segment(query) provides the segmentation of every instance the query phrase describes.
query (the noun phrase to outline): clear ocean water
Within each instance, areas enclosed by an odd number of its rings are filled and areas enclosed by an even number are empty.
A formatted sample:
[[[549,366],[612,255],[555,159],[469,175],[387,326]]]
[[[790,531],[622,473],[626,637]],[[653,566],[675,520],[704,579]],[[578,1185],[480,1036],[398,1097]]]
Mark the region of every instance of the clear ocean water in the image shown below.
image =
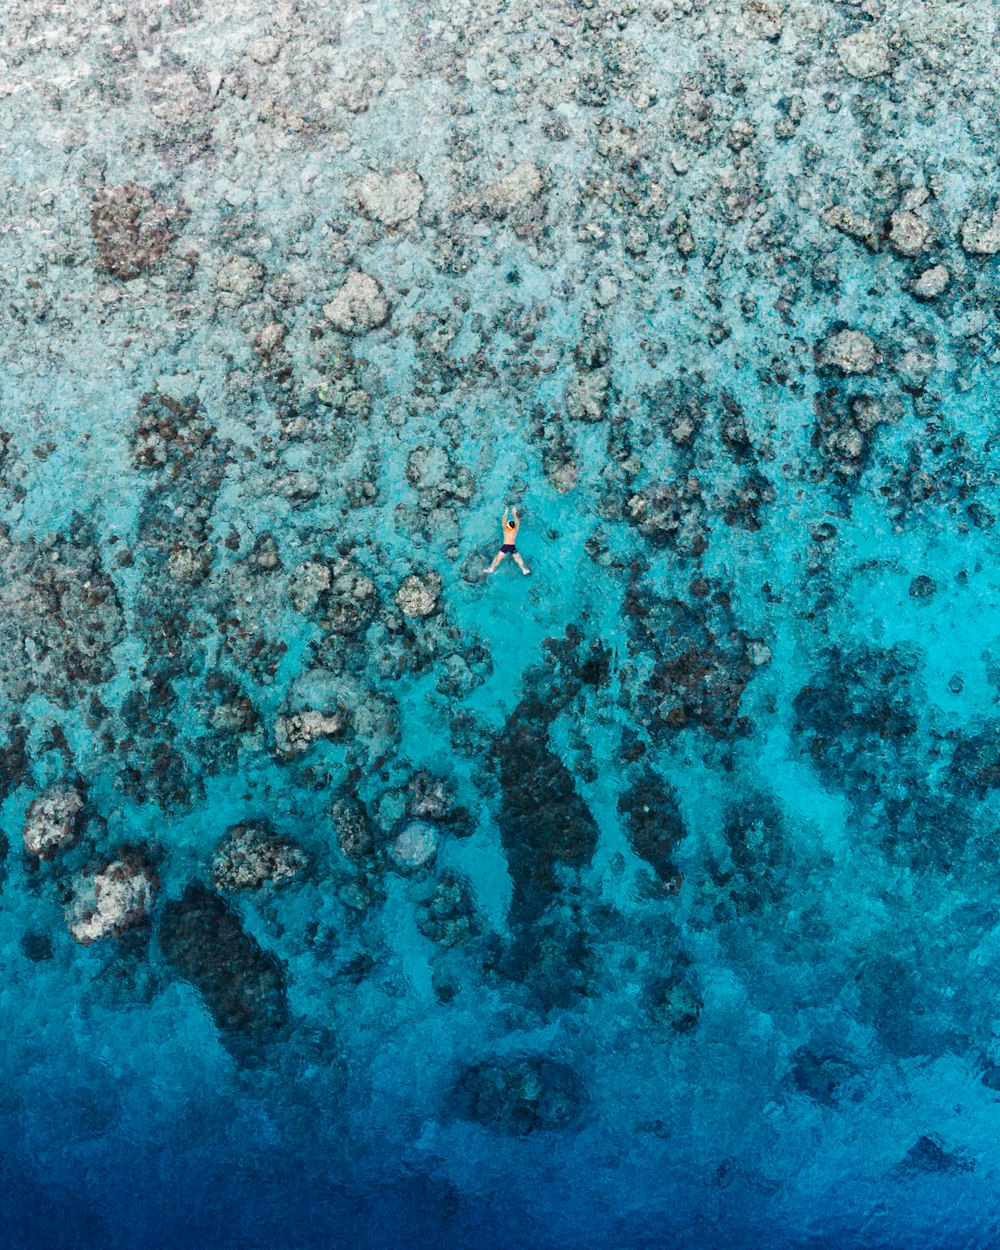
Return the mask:
[[[991,6],[753,4],[394,6],[140,4],[120,11],[78,0],[52,9],[11,5],[1,81],[0,361],[0,1246],[5,1250],[430,1250],[990,1250],[1000,1244],[1000,869],[1000,637],[995,39]],[[486,579],[506,504],[518,504],[527,578],[508,560]]]

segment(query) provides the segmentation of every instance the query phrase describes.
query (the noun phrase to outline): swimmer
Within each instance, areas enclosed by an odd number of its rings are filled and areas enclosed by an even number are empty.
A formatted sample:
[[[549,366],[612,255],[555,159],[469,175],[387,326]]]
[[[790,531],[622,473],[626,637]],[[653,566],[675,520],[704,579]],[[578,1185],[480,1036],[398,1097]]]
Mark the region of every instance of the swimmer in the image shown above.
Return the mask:
[[[492,574],[507,555],[511,555],[523,574],[528,575],[531,571],[525,564],[520,554],[516,549],[516,539],[520,523],[515,506],[505,509],[502,520],[503,543],[490,566],[483,571],[486,576]]]

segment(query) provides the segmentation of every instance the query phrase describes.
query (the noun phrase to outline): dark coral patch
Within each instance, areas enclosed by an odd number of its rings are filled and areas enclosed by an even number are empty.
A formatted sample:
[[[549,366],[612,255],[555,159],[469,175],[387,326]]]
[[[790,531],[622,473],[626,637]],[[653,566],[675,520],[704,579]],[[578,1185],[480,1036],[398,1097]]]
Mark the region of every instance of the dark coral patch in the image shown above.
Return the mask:
[[[197,883],[189,884],[181,898],[167,904],[160,930],[160,945],[169,963],[200,992],[218,1028],[224,1032],[242,1034],[262,1040],[276,1032],[286,1021],[288,1014],[284,965],[272,954],[262,949],[220,897]]]

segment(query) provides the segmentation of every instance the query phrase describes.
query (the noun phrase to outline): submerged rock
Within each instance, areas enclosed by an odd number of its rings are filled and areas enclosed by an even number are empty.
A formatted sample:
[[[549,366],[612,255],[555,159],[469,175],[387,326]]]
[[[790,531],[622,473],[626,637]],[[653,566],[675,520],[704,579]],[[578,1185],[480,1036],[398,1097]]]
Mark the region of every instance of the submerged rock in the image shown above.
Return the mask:
[[[268,531],[258,535],[247,558],[248,569],[255,574],[269,574],[281,569],[281,560],[277,541],[272,533]]]
[[[889,72],[891,67],[888,44],[882,35],[875,29],[867,27],[839,41],[837,48],[837,53],[844,68],[851,77],[861,80],[869,80],[880,76]]]
[[[19,942],[19,946],[23,955],[33,963],[39,963],[47,961],[54,957],[54,949],[51,937],[46,933],[28,932],[23,934]]]
[[[329,590],[332,578],[329,566],[319,561],[308,561],[296,567],[291,576],[289,585],[291,601],[298,612],[308,613],[319,602],[325,591]]]
[[[590,372],[576,374],[570,381],[566,388],[565,403],[567,416],[574,421],[591,424],[600,422],[606,417],[608,408],[611,378],[610,369],[597,369]]]
[[[390,847],[390,855],[396,866],[404,870],[415,870],[429,863],[436,855],[440,839],[440,833],[434,825],[425,820],[412,820],[403,827]]]
[[[812,443],[819,451],[823,461],[846,483],[860,474],[870,459],[874,436],[880,426],[898,421],[902,407],[895,397],[884,399],[866,395],[854,396],[848,402],[840,388],[831,388],[816,395],[814,401],[816,423]]]
[[[627,504],[627,518],[647,540],[656,546],[674,548],[682,555],[697,556],[704,554],[709,544],[709,522],[700,483],[697,478],[692,476],[672,482],[655,482],[644,487],[629,498]]]
[[[273,36],[267,35],[253,40],[248,47],[248,51],[252,60],[261,66],[271,65],[277,60],[282,48],[281,40]]]
[[[760,38],[773,43],[778,41],[785,26],[785,15],[783,6],[777,3],[770,3],[766,0],[747,0],[743,6],[742,13],[751,33]]]
[[[943,265],[936,265],[922,272],[912,285],[912,290],[917,297],[923,300],[928,300],[936,298],[943,293],[949,284],[951,276],[948,269]]]
[[[791,859],[784,833],[784,824],[781,810],[768,795],[745,792],[738,801],[728,806],[724,816],[723,835],[729,851],[729,862],[719,878],[725,885],[733,904],[736,916],[741,919],[758,915],[771,905],[787,906],[788,884]]]
[[[281,758],[290,759],[303,752],[317,740],[335,740],[342,738],[347,728],[347,715],[340,709],[328,714],[311,708],[297,713],[279,715],[274,726],[275,749]]]
[[[43,860],[50,860],[58,851],[70,848],[76,840],[83,801],[81,794],[73,787],[54,787],[32,801],[27,811],[23,831],[24,844],[27,851]]]
[[[797,694],[792,704],[797,718],[796,731],[803,739],[814,763],[834,785],[848,789],[856,798],[870,804],[878,800],[880,781],[897,787],[901,779],[899,764],[919,729],[914,699],[920,697],[918,656],[910,649],[898,646],[883,650],[865,647],[850,649],[832,648],[827,652],[821,670]]]
[[[130,443],[135,465],[144,469],[161,470],[169,468],[171,476],[180,477],[184,466],[199,459],[199,455],[209,453],[215,432],[196,396],[181,400],[160,392],[147,392],[140,398],[130,432]]]
[[[335,328],[345,333],[362,334],[386,324],[390,313],[390,305],[378,281],[360,270],[350,270],[341,288],[332,300],[323,307],[324,316]]]
[[[397,605],[405,616],[412,618],[428,617],[437,611],[439,598],[443,587],[442,577],[436,572],[432,571],[424,574],[410,573],[403,581],[397,590],[395,598]]]
[[[823,220],[829,226],[863,243],[871,250],[876,250],[878,243],[878,234],[875,224],[870,217],[856,212],[846,205],[838,204],[830,207],[823,213]]]
[[[416,818],[437,821],[448,820],[454,813],[454,798],[450,784],[446,779],[421,770],[411,778],[408,787],[410,796],[408,806],[410,814]]]
[[[589,863],[598,842],[599,829],[586,803],[577,792],[571,773],[550,748],[546,726],[524,715],[524,705],[519,705],[505,726],[500,743],[500,776],[502,791],[500,815],[501,840],[514,886],[513,914],[518,921],[538,914],[548,903],[556,886],[556,867],[580,868]]]
[[[478,934],[479,926],[472,888],[466,879],[452,872],[446,872],[437,886],[432,897],[425,902],[417,912],[416,921],[418,930],[428,939],[445,948],[449,948],[459,944]]]
[[[0,743],[0,803],[4,802],[8,795],[26,776],[29,763],[27,751],[27,742],[28,736],[26,728],[16,720],[7,726],[3,739]]]
[[[3,576],[0,580],[0,686],[9,698],[23,699],[35,691],[64,707],[77,706],[84,695],[81,687],[103,683],[114,675],[113,647],[125,636],[125,617],[114,581],[103,568],[100,537],[84,519],[75,515],[66,534],[52,533],[16,542],[0,524],[0,558],[3,562]]]
[[[562,895],[551,907],[537,915],[513,916],[514,938],[504,950],[496,968],[511,985],[519,987],[526,993],[533,1009],[552,1014],[577,1009],[583,1001],[594,996],[601,961],[581,909]]]
[[[503,1062],[496,1060],[485,1061],[465,1067],[452,1094],[452,1106],[459,1116],[503,1135],[523,1137],[538,1131],[548,1131],[567,1127],[579,1118],[586,1101],[582,1083],[572,1069],[564,1064],[538,1055]]]
[[[399,170],[387,175],[371,172],[364,176],[355,188],[363,212],[386,225],[392,226],[413,218],[418,212],[424,197],[424,184],[419,174],[412,170]]]
[[[981,800],[992,790],[1000,788],[1000,723],[988,722],[977,732],[969,732],[958,739],[955,744],[947,776],[949,786],[957,793],[977,795]]]
[[[262,949],[253,937],[244,931],[239,919],[218,896],[196,882],[188,885],[182,897],[167,904],[160,930],[160,945],[168,962],[199,991],[219,1030],[262,1037],[280,1028],[288,1018],[284,967],[275,955]]]
[[[934,596],[937,590],[937,585],[933,578],[926,574],[921,574],[912,579],[909,589],[910,596],[917,599],[928,599]]]
[[[898,1168],[905,1173],[943,1174],[972,1172],[975,1167],[975,1159],[962,1151],[946,1149],[940,1136],[936,1134],[921,1135],[909,1149]]]
[[[331,805],[330,816],[336,832],[338,844],[342,854],[349,859],[359,859],[367,855],[372,851],[375,841],[375,832],[364,805],[355,794],[346,794],[335,799]]]
[[[304,870],[308,861],[305,853],[284,838],[278,836],[267,822],[247,822],[233,826],[217,849],[213,859],[213,878],[216,888],[221,891],[257,890],[266,884],[278,884],[288,881]]]
[[[969,254],[975,256],[993,256],[1000,252],[1000,209],[996,209],[990,218],[980,214],[974,214],[967,218],[961,227],[960,240],[962,248]]]
[[[755,532],[761,528],[763,522],[760,515],[761,509],[773,503],[776,497],[776,491],[768,479],[761,474],[753,472],[749,474],[727,494],[724,518],[728,525],[737,526],[751,532]]]
[[[817,1052],[804,1045],[794,1053],[790,1075],[793,1088],[822,1106],[833,1106],[845,1099],[857,1096],[862,1088],[859,1069],[853,1061],[841,1055]]]
[[[149,269],[166,254],[178,214],[171,212],[157,202],[147,188],[131,183],[102,189],[95,197],[91,205],[91,230],[97,249],[96,269],[122,279],[134,279]]]
[[[911,258],[917,256],[925,247],[930,236],[930,228],[926,221],[913,211],[903,209],[895,211],[890,218],[888,240],[891,247],[900,255]]]
[[[691,974],[684,961],[679,961],[677,965],[667,976],[655,978],[645,989],[644,1004],[649,1017],[659,1024],[668,1026],[678,1033],[688,1033],[697,1026],[703,1007],[703,1002]]]
[[[665,884],[674,884],[677,878],[674,854],[685,834],[676,794],[653,770],[646,769],[633,786],[620,797],[617,810],[625,819],[627,837],[634,853],[647,862]]]
[[[821,365],[835,369],[846,375],[867,374],[873,370],[878,360],[878,354],[874,343],[868,335],[861,331],[849,329],[844,329],[829,336],[821,345],[819,359]]]
[[[536,165],[528,161],[522,161],[507,174],[491,186],[483,198],[481,207],[500,218],[516,208],[536,202],[544,190],[544,180],[540,171]]]
[[[728,593],[701,578],[693,584],[690,604],[676,598],[662,599],[638,583],[630,588],[624,601],[631,632],[655,659],[649,682],[635,692],[639,718],[651,728],[662,731],[675,731],[699,725],[716,738],[724,739],[748,732],[747,720],[739,714],[743,695],[757,662],[767,663],[768,651],[738,627]]]
[[[286,327],[278,321],[271,321],[256,332],[253,338],[254,349],[263,357],[268,358],[280,351],[284,344],[286,336]]]
[[[127,855],[110,863],[97,874],[78,878],[74,887],[74,898],[67,912],[67,921],[72,935],[82,946],[113,935],[119,935],[146,922],[160,884],[155,870],[138,855]]]
[[[216,278],[216,287],[218,291],[230,294],[240,301],[244,301],[263,290],[264,280],[264,270],[260,263],[252,257],[239,255],[231,258],[220,268]]]
[[[342,560],[333,566],[329,588],[320,595],[320,602],[324,610],[323,627],[335,634],[346,635],[357,633],[369,622],[376,612],[378,604],[378,593],[374,582],[357,564],[349,560]]]

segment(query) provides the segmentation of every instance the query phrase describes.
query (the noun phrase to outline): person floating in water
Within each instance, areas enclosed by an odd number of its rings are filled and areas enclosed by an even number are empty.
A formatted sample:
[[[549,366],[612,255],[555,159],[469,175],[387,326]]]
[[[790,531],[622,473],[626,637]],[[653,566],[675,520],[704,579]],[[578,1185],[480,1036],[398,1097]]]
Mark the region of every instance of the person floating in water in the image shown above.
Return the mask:
[[[503,543],[490,566],[483,571],[486,576],[492,574],[508,554],[512,557],[524,575],[528,575],[531,571],[525,564],[523,558],[516,549],[516,539],[520,523],[517,513],[516,505],[505,509],[502,520]]]

